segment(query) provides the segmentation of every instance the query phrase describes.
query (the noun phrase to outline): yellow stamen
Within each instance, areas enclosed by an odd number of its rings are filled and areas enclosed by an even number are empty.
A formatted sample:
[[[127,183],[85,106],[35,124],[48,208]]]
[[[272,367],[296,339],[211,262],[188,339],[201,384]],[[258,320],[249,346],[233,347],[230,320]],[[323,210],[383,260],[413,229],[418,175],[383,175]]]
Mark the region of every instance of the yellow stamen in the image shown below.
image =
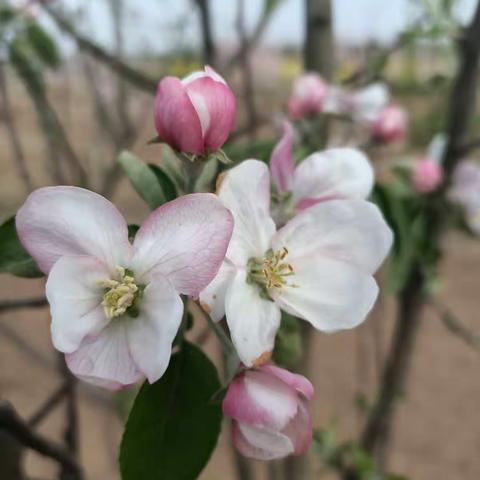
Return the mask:
[[[101,304],[107,317],[110,319],[124,314],[134,303],[139,287],[136,285],[134,277],[129,274],[124,268],[119,266],[116,273],[115,278],[98,281],[98,286],[106,290],[103,296],[103,300]]]

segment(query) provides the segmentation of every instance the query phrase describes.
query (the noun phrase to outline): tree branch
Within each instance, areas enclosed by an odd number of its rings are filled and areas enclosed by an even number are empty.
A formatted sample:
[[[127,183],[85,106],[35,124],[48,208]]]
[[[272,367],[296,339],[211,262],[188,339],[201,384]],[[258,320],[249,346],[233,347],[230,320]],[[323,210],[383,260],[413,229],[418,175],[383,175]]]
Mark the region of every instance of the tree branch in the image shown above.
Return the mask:
[[[72,23],[68,21],[66,17],[51,7],[44,1],[42,4],[44,10],[61,30],[75,40],[79,49],[95,58],[95,59],[104,64],[119,75],[136,87],[155,96],[158,82],[154,79],[143,73],[131,67],[116,57],[105,50],[97,44],[91,41],[86,37],[77,32]]]
[[[449,309],[442,305],[436,299],[432,299],[428,302],[440,318],[445,327],[453,334],[478,352],[480,352],[480,335],[470,331]]]
[[[81,478],[82,475],[80,467],[67,450],[57,443],[47,439],[41,435],[33,431],[29,425],[25,421],[20,418],[12,406],[7,402],[4,401],[0,403],[0,428],[6,431],[15,438],[23,445],[47,457],[54,459],[61,465],[67,467],[72,471],[76,472],[77,478]]]
[[[37,308],[45,306],[48,304],[46,297],[39,297],[37,298],[24,299],[14,300],[4,300],[0,302],[0,314],[6,311],[24,308]]]
[[[63,398],[67,390],[68,386],[65,382],[55,390],[30,418],[27,423],[32,427],[36,427],[60,402]]]

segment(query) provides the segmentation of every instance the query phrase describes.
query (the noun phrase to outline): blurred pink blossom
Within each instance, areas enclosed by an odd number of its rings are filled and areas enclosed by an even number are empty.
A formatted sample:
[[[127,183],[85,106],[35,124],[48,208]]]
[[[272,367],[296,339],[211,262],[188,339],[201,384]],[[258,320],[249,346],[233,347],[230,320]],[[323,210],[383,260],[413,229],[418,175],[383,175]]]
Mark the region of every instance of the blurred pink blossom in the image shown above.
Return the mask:
[[[272,365],[265,365],[260,368],[241,372],[232,382],[229,387],[223,403],[223,413],[232,418],[233,434],[233,440],[236,447],[242,455],[259,460],[270,460],[283,458],[290,455],[300,455],[306,453],[311,443],[312,437],[312,425],[307,403],[313,397],[314,391],[313,387],[309,380],[302,376]]]
[[[413,184],[416,191],[420,193],[429,193],[435,190],[441,183],[443,179],[443,170],[440,164],[435,161],[435,160],[428,157],[424,157],[417,160],[414,167],[413,176]]]
[[[381,110],[378,116],[373,123],[372,128],[372,132],[374,139],[382,142],[389,143],[403,140],[407,135],[408,117],[406,111],[401,107],[394,104],[390,104]]]
[[[311,72],[303,75],[296,79],[293,87],[293,91],[288,104],[288,109],[290,117],[294,120],[297,120],[303,117],[317,114],[321,112],[327,93],[328,87],[320,75]]]

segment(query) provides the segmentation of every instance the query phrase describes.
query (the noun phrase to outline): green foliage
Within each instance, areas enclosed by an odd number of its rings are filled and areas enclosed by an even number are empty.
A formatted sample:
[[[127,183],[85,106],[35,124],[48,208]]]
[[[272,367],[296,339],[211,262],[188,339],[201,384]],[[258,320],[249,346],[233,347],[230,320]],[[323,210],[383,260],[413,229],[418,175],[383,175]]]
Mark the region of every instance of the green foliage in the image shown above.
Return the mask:
[[[10,273],[19,277],[34,278],[43,276],[43,274],[27,251],[22,246],[18,238],[15,225],[15,218],[11,217],[0,226],[0,272],[5,273]]]
[[[35,92],[44,91],[44,85],[42,73],[39,67],[27,46],[21,38],[17,38],[9,44],[9,58],[11,63],[19,77],[24,81],[28,88]]]
[[[275,363],[287,368],[293,368],[297,366],[302,354],[302,343],[301,326],[298,319],[282,311],[281,325],[276,337],[275,346],[273,354],[273,359]]]
[[[140,228],[139,225],[133,224],[129,224],[128,227],[128,233],[129,241],[132,242],[134,241],[136,234]]]
[[[146,381],[138,394],[126,425],[120,452],[120,463],[122,480],[195,480],[208,461],[217,441],[221,426],[222,414],[220,405],[211,402],[212,397],[221,387],[215,367],[199,348],[185,341],[180,352],[172,356],[168,370],[161,379],[151,386]]]
[[[133,187],[140,196],[148,205],[152,210],[156,208],[177,196],[173,183],[163,171],[158,167],[148,165],[141,161],[138,157],[127,151],[122,151],[118,157],[118,161],[129,179]]]
[[[195,192],[210,192],[215,190],[215,180],[216,180],[219,168],[219,160],[215,157],[210,159],[206,162],[200,175],[195,183],[195,187],[194,188]]]
[[[149,168],[152,170],[156,177],[158,182],[160,185],[164,194],[166,201],[171,201],[178,197],[177,193],[176,188],[173,182],[166,172],[159,166],[152,164],[148,164]]]
[[[35,52],[39,60],[47,66],[53,68],[59,67],[60,61],[60,57],[55,43],[52,38],[37,22],[29,21],[26,26],[25,31],[26,38],[33,52]]]
[[[16,16],[15,12],[10,6],[6,5],[0,5],[0,26],[7,24],[13,20]]]

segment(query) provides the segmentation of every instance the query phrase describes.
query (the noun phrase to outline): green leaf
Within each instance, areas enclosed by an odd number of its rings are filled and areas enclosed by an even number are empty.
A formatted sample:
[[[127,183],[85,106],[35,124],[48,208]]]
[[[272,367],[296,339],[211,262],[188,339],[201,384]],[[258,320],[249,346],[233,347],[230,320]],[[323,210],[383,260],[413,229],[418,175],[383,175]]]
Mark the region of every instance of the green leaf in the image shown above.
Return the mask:
[[[17,276],[31,278],[41,277],[44,275],[39,269],[33,259],[23,247],[18,238],[15,225],[15,218],[13,216],[0,226],[0,272],[5,273],[10,273]]]
[[[169,177],[172,181],[176,188],[179,193],[185,193],[187,186],[185,173],[181,162],[173,150],[167,145],[163,144],[161,147],[161,166],[163,170]]]
[[[133,242],[138,231],[140,227],[139,225],[133,224],[129,224],[128,227],[128,237],[130,242],[133,243]]]
[[[32,50],[36,53],[39,60],[46,65],[53,68],[59,67],[60,61],[60,57],[55,43],[49,34],[36,22],[31,21],[27,25],[25,31],[26,37]]]
[[[133,187],[140,196],[148,205],[152,210],[166,202],[166,198],[162,188],[155,174],[151,168],[137,157],[128,151],[124,151],[119,154],[118,160],[129,179]]]
[[[176,188],[173,182],[167,173],[159,166],[153,164],[149,164],[150,169],[153,171],[163,191],[166,201],[170,201],[174,199],[178,196]]]
[[[172,357],[168,370],[161,379],[152,385],[145,382],[136,399],[125,429],[120,451],[120,464],[122,480],[192,480],[196,479],[208,461],[215,446],[221,429],[222,414],[220,405],[214,403],[210,400],[221,387],[215,367],[199,348],[185,341],[181,351]]]
[[[9,58],[12,65],[16,72],[30,89],[34,92],[43,92],[44,88],[44,83],[42,73],[39,68],[29,49],[25,47],[24,43],[21,38],[17,36],[9,45]]]

